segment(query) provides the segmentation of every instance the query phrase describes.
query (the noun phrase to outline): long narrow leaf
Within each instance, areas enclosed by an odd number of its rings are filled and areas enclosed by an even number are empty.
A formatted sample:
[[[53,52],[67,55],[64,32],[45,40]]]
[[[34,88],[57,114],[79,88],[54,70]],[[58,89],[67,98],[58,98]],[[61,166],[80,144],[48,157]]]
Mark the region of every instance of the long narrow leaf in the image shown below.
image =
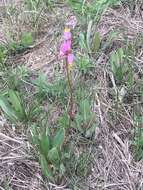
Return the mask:
[[[18,121],[18,118],[16,113],[12,108],[8,102],[4,97],[0,96],[0,106],[1,108],[4,112],[9,118],[10,120],[14,122]]]
[[[64,141],[65,137],[65,129],[62,128],[58,130],[53,140],[53,147],[61,147]]]
[[[20,119],[22,119],[26,118],[26,114],[23,106],[19,95],[18,92],[17,92],[13,90],[9,90],[9,97],[12,104],[14,108],[17,113],[18,116],[19,114]]]

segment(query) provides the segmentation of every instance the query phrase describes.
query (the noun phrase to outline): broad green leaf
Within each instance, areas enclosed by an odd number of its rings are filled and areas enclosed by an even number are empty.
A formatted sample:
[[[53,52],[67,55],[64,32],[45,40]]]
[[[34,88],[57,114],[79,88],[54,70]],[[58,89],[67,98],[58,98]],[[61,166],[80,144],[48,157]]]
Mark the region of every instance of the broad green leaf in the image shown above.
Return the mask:
[[[8,102],[4,97],[0,96],[0,106],[1,108],[4,112],[9,118],[10,120],[14,122],[18,121],[18,118],[16,113],[12,108]]]
[[[30,129],[32,138],[32,143],[35,145],[39,145],[39,141],[37,128],[38,128],[37,124],[33,124],[32,126],[31,124],[31,131]]]
[[[48,165],[48,163],[46,159],[42,154],[40,157],[40,159],[41,167],[44,175],[49,178],[52,179],[52,174],[50,169]]]
[[[124,76],[122,71],[122,67],[118,67],[120,68],[117,68],[116,73],[115,72],[116,78],[120,81],[122,81],[123,77]]]
[[[82,72],[84,72],[84,75],[88,70],[89,69],[93,67],[93,66],[89,58],[84,56],[85,57],[81,57],[78,61],[79,70]]]
[[[69,126],[69,118],[67,113],[65,112],[63,116],[61,117],[60,117],[59,121],[59,125],[63,127],[64,128],[68,128]]]
[[[124,52],[122,48],[119,48],[117,51],[117,55],[119,59],[119,60],[120,65],[123,61],[124,57]]]
[[[48,153],[50,146],[49,137],[45,134],[43,134],[39,140],[41,141],[39,142],[40,148],[39,146],[41,154],[45,155],[46,157],[48,154]]]
[[[93,43],[93,52],[97,52],[99,50],[101,42],[100,34],[101,33],[97,32],[94,34]]]
[[[124,59],[124,52],[122,48],[119,48],[119,49],[111,54],[110,61],[112,71],[116,78],[121,81],[123,79],[124,73],[128,70],[128,66],[123,63]]]
[[[81,48],[81,49],[85,49],[86,51],[87,47],[86,40],[85,41],[85,36],[82,32],[79,36],[79,44]]]
[[[9,95],[10,101],[12,104],[16,112],[18,112],[18,114],[23,120],[26,116],[26,114],[20,99],[20,97],[18,93],[18,92],[11,90],[9,90]]]
[[[21,45],[25,46],[29,46],[33,44],[33,38],[32,33],[28,32],[26,33],[22,33],[21,40]]]
[[[88,24],[87,32],[86,37],[86,41],[89,52],[91,51],[91,31],[93,22],[91,19]]]
[[[90,104],[88,100],[86,99],[82,101],[81,100],[80,107],[80,111],[83,118],[84,122],[87,122],[89,118],[91,115]]]
[[[50,161],[54,164],[58,164],[60,160],[59,154],[57,149],[58,148],[54,147],[48,152],[48,157],[47,157],[49,161]]]
[[[53,140],[53,147],[61,147],[64,142],[65,136],[65,130],[66,129],[62,128],[58,130]]]
[[[82,124],[82,120],[83,120],[81,115],[79,114],[77,114],[75,119],[76,123],[76,128],[81,132],[83,132],[83,130],[81,126]]]

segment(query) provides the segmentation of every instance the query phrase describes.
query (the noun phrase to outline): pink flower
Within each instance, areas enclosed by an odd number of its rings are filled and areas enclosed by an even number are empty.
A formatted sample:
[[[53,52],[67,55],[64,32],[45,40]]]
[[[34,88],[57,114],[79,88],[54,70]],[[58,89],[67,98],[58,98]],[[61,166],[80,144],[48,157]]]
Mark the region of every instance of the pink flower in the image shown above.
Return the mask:
[[[64,34],[64,40],[71,40],[72,39],[72,35],[70,31],[70,29],[66,28],[65,27]]]
[[[61,57],[66,56],[68,53],[69,52],[71,51],[71,44],[72,46],[71,40],[66,40],[68,41],[64,41],[61,45],[60,49],[60,53],[59,53]]]
[[[73,30],[77,24],[77,20],[75,16],[71,16],[71,18],[70,16],[66,24],[67,26],[72,27]]]
[[[74,60],[74,56],[71,52],[70,54],[68,54],[67,58],[68,64],[73,64]]]
[[[68,64],[69,71],[71,71],[71,69],[73,65],[74,60],[74,56],[72,52],[72,35],[70,29],[71,28],[65,27],[64,34],[64,40],[62,44],[61,45],[59,54],[60,58],[65,58]]]

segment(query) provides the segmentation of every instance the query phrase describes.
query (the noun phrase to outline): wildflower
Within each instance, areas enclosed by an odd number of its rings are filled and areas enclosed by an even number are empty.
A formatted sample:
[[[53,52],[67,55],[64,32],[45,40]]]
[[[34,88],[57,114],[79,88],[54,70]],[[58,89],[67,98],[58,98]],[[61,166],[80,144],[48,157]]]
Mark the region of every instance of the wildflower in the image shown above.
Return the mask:
[[[62,44],[61,45],[59,54],[60,58],[66,58],[66,60],[69,66],[69,68],[68,66],[69,70],[71,70],[74,60],[74,56],[72,52],[72,36],[71,32],[69,28],[65,27],[64,34],[64,40]]]
[[[66,26],[71,27],[72,27],[73,30],[77,24],[77,20],[75,16],[71,16],[70,18],[69,16],[68,22],[67,20]]]
[[[74,60],[74,56],[71,52],[69,55],[68,53],[67,59],[68,63],[68,67],[70,71],[71,70],[73,65]]]
[[[64,40],[71,40],[72,39],[72,35],[70,29],[67,27],[65,27],[64,32]]]
[[[74,60],[74,56],[71,52],[70,55],[69,53],[67,59],[69,64],[72,64]]]
[[[74,56],[72,52],[72,35],[70,27],[72,26],[73,28],[75,27],[73,21],[72,23],[68,22],[66,25],[66,26],[64,30],[63,41],[60,47],[60,53],[59,51],[60,58],[64,58],[66,60],[65,64],[66,63],[65,67],[66,69],[67,83],[68,83],[70,99],[69,111],[68,113],[71,120],[75,119],[74,118],[73,107],[73,96],[72,79],[70,73],[71,70],[73,65],[74,60]]]
[[[59,54],[61,58],[62,56],[62,58],[66,56],[67,54],[68,56],[68,54],[71,50],[71,44],[72,46],[71,40],[66,40],[68,41],[64,41],[61,45],[60,49],[60,53]]]

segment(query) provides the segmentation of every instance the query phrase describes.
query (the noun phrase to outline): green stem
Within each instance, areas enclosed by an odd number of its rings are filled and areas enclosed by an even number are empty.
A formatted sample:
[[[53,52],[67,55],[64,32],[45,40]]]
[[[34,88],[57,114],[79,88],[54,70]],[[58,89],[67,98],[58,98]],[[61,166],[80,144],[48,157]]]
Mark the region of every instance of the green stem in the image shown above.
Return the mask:
[[[70,76],[69,67],[68,66],[68,62],[66,58],[66,66],[67,80],[69,89],[70,99],[70,103],[69,114],[70,120],[73,120],[73,95],[72,82]]]

